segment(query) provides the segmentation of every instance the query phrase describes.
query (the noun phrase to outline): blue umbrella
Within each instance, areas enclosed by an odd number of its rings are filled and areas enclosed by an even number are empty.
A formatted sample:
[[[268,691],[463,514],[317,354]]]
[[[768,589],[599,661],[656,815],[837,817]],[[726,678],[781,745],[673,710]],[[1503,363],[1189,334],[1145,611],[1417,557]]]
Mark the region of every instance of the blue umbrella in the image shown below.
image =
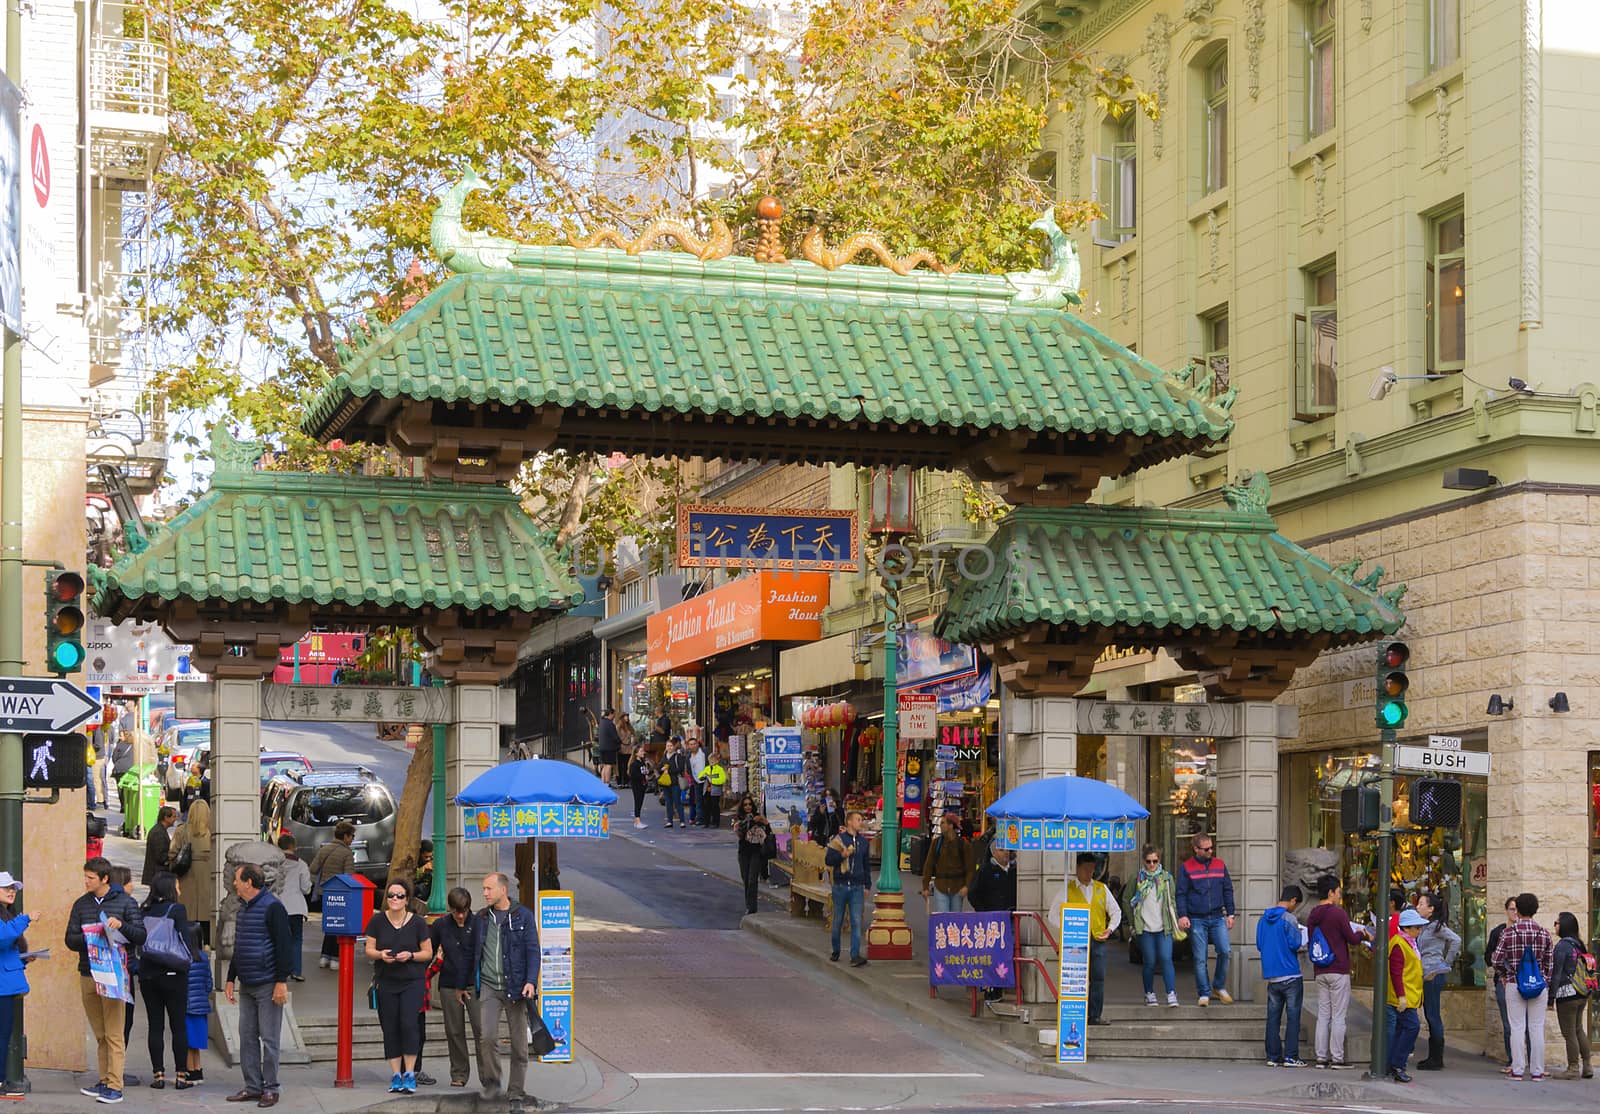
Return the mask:
[[[456,801],[462,805],[528,804],[536,803],[572,803],[608,805],[618,801],[618,795],[592,773],[570,762],[542,759],[529,759],[499,765],[483,773],[457,794]]]
[[[608,806],[618,800],[617,794],[587,770],[563,761],[532,759],[499,765],[481,775],[455,796],[463,811],[464,836],[468,841],[535,838],[607,838],[609,834]]]
[[[1096,779],[1067,775],[1048,778],[1022,785],[999,798],[985,812],[996,820],[996,846],[1012,850],[1085,851],[1130,851],[1136,847],[1136,821],[1150,816],[1148,809],[1119,788]]]

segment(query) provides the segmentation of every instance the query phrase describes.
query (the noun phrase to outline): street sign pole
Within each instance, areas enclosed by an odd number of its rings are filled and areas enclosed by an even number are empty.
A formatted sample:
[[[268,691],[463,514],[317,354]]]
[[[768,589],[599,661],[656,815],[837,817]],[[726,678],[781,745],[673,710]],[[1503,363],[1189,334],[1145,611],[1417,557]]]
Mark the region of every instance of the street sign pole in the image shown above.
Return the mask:
[[[0,496],[0,673],[19,674],[23,667],[22,603],[23,551],[23,448],[21,336],[7,327],[4,338],[3,384],[0,388]],[[22,813],[24,797],[23,735],[19,729],[0,734],[0,866],[24,882]],[[14,1000],[13,1037],[9,1047],[0,1050],[7,1079],[26,1091],[29,1087],[24,1075],[25,1029],[21,995]],[[6,4],[5,75],[20,87],[22,79],[21,50],[22,28],[20,3]],[[12,201],[9,209],[20,217],[21,205]],[[21,913],[24,893],[19,891],[16,904]],[[22,259],[19,252],[17,280],[20,284]]]
[[[1380,797],[1377,876],[1374,899],[1377,922],[1375,934],[1371,1056],[1369,1079],[1383,1079],[1387,1073],[1387,1042],[1386,1025],[1389,935],[1388,897],[1390,888],[1394,785],[1395,730],[1384,729],[1380,732],[1382,741],[1382,754],[1379,776]]]

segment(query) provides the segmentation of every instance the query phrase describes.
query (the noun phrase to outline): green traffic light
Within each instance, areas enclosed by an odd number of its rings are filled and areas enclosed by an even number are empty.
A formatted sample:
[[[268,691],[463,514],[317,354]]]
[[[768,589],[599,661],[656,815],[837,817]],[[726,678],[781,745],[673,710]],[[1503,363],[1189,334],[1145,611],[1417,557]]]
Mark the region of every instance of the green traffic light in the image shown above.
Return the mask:
[[[74,671],[80,668],[84,660],[85,652],[82,646],[74,642],[60,642],[51,650],[54,667],[59,670],[68,671]]]
[[[1379,719],[1384,728],[1397,728],[1403,724],[1407,715],[1407,708],[1403,703],[1396,701],[1387,701],[1379,707]]]

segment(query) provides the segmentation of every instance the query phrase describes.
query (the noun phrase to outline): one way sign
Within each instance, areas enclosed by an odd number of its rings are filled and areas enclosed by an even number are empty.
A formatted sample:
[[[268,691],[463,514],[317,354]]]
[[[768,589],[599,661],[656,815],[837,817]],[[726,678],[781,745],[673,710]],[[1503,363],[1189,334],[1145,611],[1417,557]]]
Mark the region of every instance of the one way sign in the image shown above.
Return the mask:
[[[12,677],[0,677],[0,730],[15,732],[60,732],[69,731],[101,713],[101,704],[71,683],[52,679]]]

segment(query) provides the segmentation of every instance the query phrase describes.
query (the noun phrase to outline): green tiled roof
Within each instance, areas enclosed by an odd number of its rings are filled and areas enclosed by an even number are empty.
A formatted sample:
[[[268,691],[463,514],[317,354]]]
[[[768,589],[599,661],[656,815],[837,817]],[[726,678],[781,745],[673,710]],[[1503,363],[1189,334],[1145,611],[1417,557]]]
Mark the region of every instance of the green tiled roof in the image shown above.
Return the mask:
[[[426,608],[531,612],[560,610],[582,599],[581,589],[510,490],[487,485],[468,486],[413,480],[271,472],[230,473],[219,466],[211,491],[157,532],[144,552],[127,555],[104,575],[94,599],[96,613],[119,620],[154,601],[238,602],[308,604],[318,613]]]
[[[313,436],[381,439],[383,400],[409,399],[631,413],[644,418],[686,415],[782,421],[824,420],[940,432],[1026,431],[1069,437],[1138,438],[1133,467],[1146,466],[1224,439],[1231,430],[1231,392],[1219,398],[1161,370],[1064,311],[1020,305],[1005,276],[894,274],[882,268],[847,266],[830,271],[808,263],[764,264],[736,258],[705,262],[677,253],[551,248],[523,248],[511,256],[512,269],[452,276],[395,322],[348,353],[343,368],[310,407],[302,426]]]
[[[1379,595],[1374,577],[1356,584],[1349,568],[1336,570],[1279,534],[1265,510],[1191,511],[1080,506],[1068,508],[1019,508],[1003,521],[989,546],[996,558],[987,577],[958,582],[936,627],[939,636],[955,642],[993,642],[1035,625],[1163,632],[1170,640],[1228,630],[1245,634],[1331,637],[1332,645],[1355,643],[1398,631],[1405,619],[1397,604],[1404,587]]]

